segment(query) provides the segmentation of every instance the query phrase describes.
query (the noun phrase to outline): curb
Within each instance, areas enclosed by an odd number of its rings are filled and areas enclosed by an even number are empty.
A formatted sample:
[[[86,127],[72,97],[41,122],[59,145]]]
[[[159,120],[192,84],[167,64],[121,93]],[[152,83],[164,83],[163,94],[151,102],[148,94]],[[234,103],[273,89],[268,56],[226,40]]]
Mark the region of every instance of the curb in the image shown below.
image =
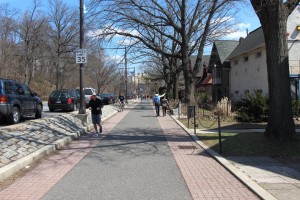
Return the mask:
[[[170,115],[170,116],[187,134],[199,145],[212,157],[225,168],[238,179],[253,192],[261,198],[264,199],[272,200],[276,200],[277,199],[254,181],[240,171],[235,168],[229,161],[219,154],[211,149],[202,142],[199,139],[195,134],[187,129],[181,122],[177,120],[174,116]]]

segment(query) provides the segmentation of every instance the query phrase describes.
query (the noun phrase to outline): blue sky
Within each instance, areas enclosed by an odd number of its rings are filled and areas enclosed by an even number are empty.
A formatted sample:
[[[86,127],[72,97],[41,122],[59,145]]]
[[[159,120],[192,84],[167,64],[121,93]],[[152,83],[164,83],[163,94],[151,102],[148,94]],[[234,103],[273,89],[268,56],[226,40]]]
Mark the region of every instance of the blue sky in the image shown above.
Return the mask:
[[[243,4],[238,8],[240,9],[235,20],[237,21],[237,32],[225,36],[221,39],[233,40],[237,40],[241,37],[246,37],[247,31],[247,29],[249,33],[254,30],[261,26],[260,25],[258,18],[249,2],[247,1],[248,3]],[[33,0],[0,0],[0,4],[7,3],[11,6],[10,7],[16,8],[21,10],[22,11],[29,9],[32,5]],[[79,9],[79,4],[80,0],[61,0],[65,3],[71,6],[78,7]],[[45,5],[47,4],[47,0],[40,0],[42,6],[46,9]],[[211,49],[210,48],[206,48],[204,53],[206,54],[210,54]],[[120,57],[124,56],[123,55],[122,51],[119,52],[121,53]],[[114,56],[116,56],[116,52],[114,52]]]
[[[26,10],[26,9],[31,7],[33,4],[33,0],[0,0],[0,4],[7,3],[12,7],[22,10]],[[78,6],[79,8],[79,0],[62,0],[62,2],[66,3],[71,6]],[[45,6],[47,4],[47,0],[38,0],[41,2],[42,6]]]
[[[237,17],[238,23],[237,25],[239,30],[235,33],[228,36],[224,39],[237,39],[242,36],[246,37],[246,28],[250,32],[254,30],[260,26],[259,20],[258,19],[249,2],[247,3],[240,5],[240,9]],[[12,7],[14,7],[21,10],[25,10],[31,7],[32,5],[33,0],[0,0],[0,4],[7,3]],[[78,7],[79,9],[79,4],[80,0],[61,0],[65,3],[66,3],[71,6]],[[44,6],[47,4],[47,0],[41,0],[39,1],[43,4],[41,5]]]

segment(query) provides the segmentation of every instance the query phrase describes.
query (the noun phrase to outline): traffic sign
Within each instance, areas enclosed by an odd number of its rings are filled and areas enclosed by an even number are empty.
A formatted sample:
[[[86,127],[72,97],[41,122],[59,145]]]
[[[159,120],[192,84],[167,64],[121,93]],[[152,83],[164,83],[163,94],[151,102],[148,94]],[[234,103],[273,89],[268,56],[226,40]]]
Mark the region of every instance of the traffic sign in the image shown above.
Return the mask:
[[[80,49],[75,51],[76,55],[76,63],[78,64],[82,64],[87,62],[86,49]]]

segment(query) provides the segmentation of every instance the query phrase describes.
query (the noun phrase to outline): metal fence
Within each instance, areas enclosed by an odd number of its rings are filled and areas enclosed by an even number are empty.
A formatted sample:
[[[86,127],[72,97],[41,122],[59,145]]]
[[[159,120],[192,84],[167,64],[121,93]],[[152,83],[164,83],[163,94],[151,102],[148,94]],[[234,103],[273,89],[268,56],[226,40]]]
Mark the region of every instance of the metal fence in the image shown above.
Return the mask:
[[[216,103],[211,103],[203,105],[199,104],[196,106],[191,106],[181,103],[178,104],[178,108],[177,113],[179,119],[187,119],[188,121],[188,126],[191,124],[195,124],[195,125],[198,129],[199,127],[207,129],[212,128],[212,127],[217,125],[218,121],[218,117],[219,117],[221,121],[232,121],[234,117],[233,118],[233,114],[231,110],[231,102],[226,98],[225,98],[220,101]],[[205,124],[202,122],[205,121]]]

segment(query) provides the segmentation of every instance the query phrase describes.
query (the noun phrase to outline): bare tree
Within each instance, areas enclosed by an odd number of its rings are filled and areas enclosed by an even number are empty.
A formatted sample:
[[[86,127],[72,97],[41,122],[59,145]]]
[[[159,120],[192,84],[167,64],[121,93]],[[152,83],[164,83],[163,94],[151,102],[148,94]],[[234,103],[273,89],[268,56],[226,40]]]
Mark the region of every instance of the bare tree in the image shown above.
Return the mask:
[[[117,63],[112,60],[105,60],[101,51],[99,51],[94,53],[90,53],[88,60],[89,60],[86,66],[86,70],[87,76],[91,79],[93,84],[97,85],[97,92],[102,93],[108,88],[106,87],[110,87],[113,82],[119,82],[117,77]]]
[[[49,4],[49,9],[48,18],[50,26],[49,36],[51,44],[51,60],[53,64],[55,76],[54,77],[56,88],[64,88],[64,82],[68,78],[64,76],[66,73],[66,67],[70,64],[74,64],[74,58],[72,54],[78,45],[78,36],[79,32],[78,25],[78,14],[75,10],[70,8],[60,0],[48,0]]]
[[[291,93],[289,75],[289,70],[288,51],[286,33],[287,19],[289,15],[299,3],[299,0],[287,0],[284,4],[282,0],[269,1],[265,0],[263,1],[251,0],[252,5],[257,14],[261,23],[264,34],[266,47],[268,76],[269,94],[269,115],[268,124],[265,132],[265,136],[271,136],[276,138],[283,142],[291,140],[295,137],[295,125],[293,119],[292,108]]]
[[[17,11],[16,11],[12,9],[6,4],[1,6],[0,7],[0,61],[1,65],[0,70],[0,77],[13,78],[15,78],[16,73],[12,73],[17,70],[15,66],[17,66],[16,57],[17,56],[15,52],[16,52],[17,48],[16,41],[18,40],[17,37],[18,24],[17,23]]]
[[[109,36],[121,35],[133,39],[137,42],[142,43],[145,47],[161,54],[163,59],[173,57],[180,59],[185,79],[185,91],[187,103],[195,104],[194,91],[195,76],[199,70],[203,52],[206,42],[209,38],[215,38],[229,30],[228,25],[231,21],[229,19],[234,14],[228,6],[235,1],[221,0],[223,1],[213,0],[209,1],[205,0],[184,0],[180,1],[174,0],[151,0],[147,1],[137,0],[112,0],[100,6],[102,1],[96,0],[92,0],[93,6],[97,6],[103,8],[98,13],[105,22],[101,21],[102,25],[102,35],[111,35]],[[189,57],[196,52],[197,58],[195,65],[189,69]],[[177,44],[177,49],[172,51],[173,42]]]
[[[24,74],[23,82],[29,85],[31,80],[34,75],[35,66],[35,62],[38,58],[36,57],[40,54],[38,52],[41,50],[44,43],[44,36],[46,32],[45,29],[46,19],[42,16],[40,16],[39,6],[38,1],[34,1],[33,8],[30,10],[28,10],[24,13],[22,22],[19,26],[19,31],[20,45],[21,51],[19,52],[20,56],[20,69],[21,74]]]

